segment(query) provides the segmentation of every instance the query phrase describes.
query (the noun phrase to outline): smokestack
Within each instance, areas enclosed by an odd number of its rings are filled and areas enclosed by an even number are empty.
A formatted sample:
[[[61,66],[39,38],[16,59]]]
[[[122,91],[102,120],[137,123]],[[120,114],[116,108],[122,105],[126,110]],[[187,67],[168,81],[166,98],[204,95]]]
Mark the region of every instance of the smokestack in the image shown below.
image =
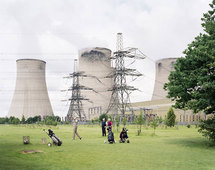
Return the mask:
[[[21,121],[21,119],[24,114],[25,119],[30,118],[28,117],[41,116],[43,120],[45,115],[46,116],[50,116],[54,115],[53,112],[49,98],[47,90],[45,75],[45,68],[46,62],[41,60],[33,59],[20,59],[16,61],[17,65],[17,72],[16,85],[11,105],[9,110],[8,117],[13,116],[19,118]]]

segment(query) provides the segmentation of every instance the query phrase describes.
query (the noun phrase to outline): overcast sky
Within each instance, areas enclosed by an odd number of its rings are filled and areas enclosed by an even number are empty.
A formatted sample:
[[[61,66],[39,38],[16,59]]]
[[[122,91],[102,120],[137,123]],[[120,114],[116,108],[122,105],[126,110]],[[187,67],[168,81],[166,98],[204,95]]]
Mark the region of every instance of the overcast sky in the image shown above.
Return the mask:
[[[148,56],[145,60],[134,62],[135,66],[145,76],[136,80],[136,86],[140,88],[141,92],[135,92],[131,97],[131,101],[139,101],[150,100],[153,89],[155,72],[154,62],[158,59],[165,58],[180,57],[187,46],[202,30],[201,23],[201,16],[210,9],[208,4],[213,0],[0,0],[0,117],[6,116],[9,109],[15,87],[16,75],[16,60],[22,58],[32,58],[46,60],[46,81],[52,106],[55,114],[61,116],[65,116],[69,105],[61,100],[68,98],[68,94],[59,91],[65,89],[72,83],[62,78],[73,71],[73,60],[77,57],[79,49],[89,47],[105,47],[114,51],[116,47],[116,36],[117,32],[122,32],[124,40],[124,47],[137,47]]]

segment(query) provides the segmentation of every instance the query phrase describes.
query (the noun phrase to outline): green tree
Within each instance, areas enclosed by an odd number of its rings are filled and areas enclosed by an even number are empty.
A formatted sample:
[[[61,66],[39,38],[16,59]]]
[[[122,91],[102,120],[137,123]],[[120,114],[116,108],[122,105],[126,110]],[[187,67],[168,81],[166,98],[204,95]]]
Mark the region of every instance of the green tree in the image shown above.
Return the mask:
[[[26,121],[27,124],[29,124],[33,123],[33,118],[31,117],[29,117]]]
[[[113,120],[113,116],[112,115],[108,115],[108,120],[109,118],[112,122]]]
[[[125,116],[124,115],[122,122],[124,126],[125,127],[127,123],[127,120]]]
[[[41,116],[34,116],[32,119],[33,122],[32,123],[40,122],[41,120]]]
[[[1,119],[0,117],[0,124],[3,124],[8,123],[8,118],[6,117],[7,118],[2,117]]]
[[[206,137],[210,140],[214,142],[215,142],[215,116],[213,116],[213,117],[206,120],[202,120],[199,126],[200,129],[198,130],[201,134],[202,132],[202,135]]]
[[[20,124],[20,120],[19,119],[12,116],[11,116],[8,121],[9,124]]]
[[[96,117],[91,120],[91,121],[93,125],[99,122],[99,118]]]
[[[24,115],[22,115],[22,118],[21,123],[24,124],[25,124],[25,120],[26,122]]]
[[[61,122],[61,118],[59,116],[55,116],[57,122]]]
[[[46,125],[50,125],[57,126],[57,120],[55,116],[47,116],[45,119],[45,123]]]
[[[166,125],[172,127],[170,126],[174,126],[175,125],[176,115],[175,116],[174,111],[172,107],[170,107],[167,113],[166,121]]]
[[[192,43],[188,45],[187,49],[184,51],[185,57],[178,58],[174,66],[175,70],[171,72],[168,78],[169,82],[164,85],[164,89],[168,91],[168,97],[175,101],[174,108],[185,109],[191,109],[196,113],[203,110],[206,114],[215,113],[215,51],[215,0],[213,0],[211,4],[209,4],[211,8],[207,13],[203,14],[202,25],[204,32],[197,36]]]
[[[105,114],[101,114],[99,117],[99,122],[103,122],[102,121],[104,117],[106,122],[108,118],[108,115],[104,113]]]
[[[117,131],[118,133],[120,123],[120,119],[118,115],[116,117],[116,121]]]
[[[157,117],[159,124],[163,123],[163,121],[164,121],[162,117],[160,116],[161,117]]]
[[[145,123],[145,119],[143,115],[142,110],[136,120],[136,122],[139,126],[139,133],[137,134],[141,133],[141,128],[144,123]]]
[[[151,121],[150,126],[154,129],[154,133],[155,135],[155,130],[158,126],[160,121],[160,118],[158,117],[156,117]]]

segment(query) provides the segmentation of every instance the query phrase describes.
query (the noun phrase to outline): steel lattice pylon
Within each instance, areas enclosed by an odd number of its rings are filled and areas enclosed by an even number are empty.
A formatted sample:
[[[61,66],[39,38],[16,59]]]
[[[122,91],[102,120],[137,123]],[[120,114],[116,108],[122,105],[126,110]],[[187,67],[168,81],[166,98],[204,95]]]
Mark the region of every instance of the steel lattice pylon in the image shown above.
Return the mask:
[[[122,33],[118,33],[117,36],[117,50],[113,55],[111,58],[114,63],[114,72],[110,75],[106,77],[111,78],[113,78],[114,82],[114,83],[113,87],[108,90],[112,91],[112,95],[110,101],[106,114],[111,110],[115,112],[114,114],[120,114],[117,112],[120,112],[124,117],[126,110],[130,108],[130,96],[131,91],[138,90],[138,89],[132,86],[128,86],[126,81],[126,77],[129,76],[142,76],[142,74],[136,71],[136,69],[125,68],[125,58],[141,59],[145,58],[143,54],[138,55],[137,52],[138,48],[128,48],[123,50],[122,43],[123,45],[122,37]]]
[[[73,91],[72,92],[72,95],[70,99],[68,100],[72,101],[70,103],[69,109],[67,115],[67,120],[71,121],[74,118],[78,117],[81,121],[86,120],[86,116],[83,109],[82,102],[84,100],[90,100],[86,98],[84,98],[81,94],[81,90],[92,90],[94,89],[83,86],[79,84],[79,78],[82,77],[86,77],[88,76],[83,73],[85,72],[80,72],[76,71],[76,68],[77,60],[75,60],[74,72],[67,77],[68,78],[73,78],[73,84],[71,88],[67,90]]]

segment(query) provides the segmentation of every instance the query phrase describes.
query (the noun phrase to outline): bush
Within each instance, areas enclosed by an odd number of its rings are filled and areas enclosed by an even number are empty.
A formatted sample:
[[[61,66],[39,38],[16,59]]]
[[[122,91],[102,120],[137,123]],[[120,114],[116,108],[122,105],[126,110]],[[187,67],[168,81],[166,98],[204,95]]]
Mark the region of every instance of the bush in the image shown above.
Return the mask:
[[[170,107],[167,113],[167,118],[166,116],[165,124],[170,127],[174,126],[176,122],[175,123],[176,119],[176,115],[174,113],[174,109],[173,111],[172,107]]]
[[[92,124],[95,124],[99,122],[99,118],[95,117],[97,118],[95,118],[91,120]]]
[[[57,118],[54,116],[47,116],[45,119],[45,123],[46,125],[50,125],[57,126]]]
[[[192,126],[189,124],[188,123],[187,128],[190,128]]]
[[[206,137],[210,140],[214,142],[215,142],[215,117],[211,117],[213,118],[210,118],[206,120],[201,120],[199,126],[200,129],[197,131],[203,134],[202,135]]]
[[[54,121],[50,119],[46,119],[45,122],[46,125],[50,125],[57,126],[57,121],[56,120]]]

